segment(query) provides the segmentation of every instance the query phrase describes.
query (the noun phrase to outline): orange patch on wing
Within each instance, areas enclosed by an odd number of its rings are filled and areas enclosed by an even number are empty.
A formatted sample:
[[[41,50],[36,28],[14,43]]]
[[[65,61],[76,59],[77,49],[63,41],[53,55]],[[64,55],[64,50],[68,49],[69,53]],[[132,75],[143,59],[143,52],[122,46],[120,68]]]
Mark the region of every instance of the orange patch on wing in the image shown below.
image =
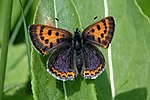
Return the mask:
[[[67,80],[68,76],[72,76],[72,78],[75,78],[75,73],[73,72],[62,73],[57,70],[53,67],[51,68],[52,72],[56,73],[56,76],[60,75],[58,76],[62,77],[60,78],[65,77]]]
[[[93,70],[89,71],[91,70],[86,70],[83,72],[83,76],[88,76],[95,75],[101,71],[103,65],[101,63],[100,66],[95,70]]]
[[[34,24],[30,26],[29,29],[30,37],[32,42],[34,46],[38,51],[44,55],[48,54],[53,48],[55,48],[63,43],[66,43],[68,38],[69,40],[72,36],[72,34],[68,31],[62,29],[49,26],[37,24]]]
[[[84,35],[86,39],[87,36],[87,40],[91,41],[92,42],[100,45],[104,48],[107,48],[108,47],[110,42],[111,42],[113,36],[115,25],[113,17],[110,16],[110,17],[103,18],[103,19],[89,26],[83,31],[83,35]]]

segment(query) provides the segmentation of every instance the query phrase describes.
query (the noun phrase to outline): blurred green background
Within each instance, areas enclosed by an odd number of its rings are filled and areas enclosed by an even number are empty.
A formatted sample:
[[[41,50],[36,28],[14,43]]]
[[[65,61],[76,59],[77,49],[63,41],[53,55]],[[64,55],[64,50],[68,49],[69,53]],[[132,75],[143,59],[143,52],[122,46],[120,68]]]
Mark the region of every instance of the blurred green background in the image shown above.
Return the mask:
[[[150,61],[150,54],[148,51],[150,48],[150,38],[150,20],[149,22],[150,15],[150,0],[108,0],[108,4],[109,14],[114,16],[116,19],[116,26],[115,39],[112,45],[112,51],[114,71],[115,84],[116,96],[116,100],[150,100],[150,82],[148,79],[150,68],[148,68]],[[51,85],[41,89],[36,89],[42,85],[42,84],[46,84],[41,82],[41,85],[37,84],[39,81],[47,82],[44,80],[52,78],[46,78],[42,80],[40,78],[48,76],[39,76],[41,77],[35,75],[38,70],[35,69],[36,64],[32,64],[35,70],[31,69],[28,64],[25,41],[25,34],[22,17],[21,8],[19,0],[13,0],[12,8],[11,25],[11,29],[9,39],[9,43],[7,60],[7,64],[5,76],[4,91],[4,100],[21,100],[19,99],[28,100],[32,100],[34,93],[34,98],[38,99],[43,98],[44,100],[52,98],[54,99],[55,94],[45,94],[45,92],[52,92],[44,88],[47,88],[56,89],[50,87]],[[79,26],[83,29],[88,26],[94,17],[98,15],[98,19],[104,18],[104,13],[94,12],[99,3],[103,6],[103,0],[97,0],[93,1],[89,0],[85,1],[75,0],[68,0],[69,2],[64,4],[65,0],[63,1],[56,0],[58,5],[56,6],[60,11],[58,14],[58,18],[63,19],[67,23],[63,24],[60,20],[60,27],[65,28],[73,32],[73,30],[76,24],[71,24],[71,21],[67,22],[70,18],[79,17],[81,18],[78,21],[83,25]],[[39,0],[22,0],[26,23],[27,27],[33,23],[34,16],[35,14],[36,18],[36,22],[42,22],[42,17],[46,14],[51,11],[51,9],[46,7],[53,5],[52,0],[41,0],[39,7],[38,4]],[[107,68],[104,77],[106,76],[107,78],[97,80],[94,84],[89,82],[91,85],[88,87],[89,91],[82,90],[82,85],[86,87],[86,82],[81,83],[81,89],[79,89],[77,94],[70,85],[67,92],[69,93],[73,91],[73,93],[68,96],[68,100],[73,99],[76,97],[84,99],[84,96],[76,95],[81,92],[85,92],[86,97],[86,92],[90,92],[90,88],[92,88],[91,92],[94,99],[98,99],[106,100],[111,98],[110,89],[110,84],[106,87],[108,91],[105,91],[105,84],[101,83],[104,81],[104,83],[108,83],[109,75],[109,70],[107,66]],[[7,16],[5,16],[5,12],[9,9],[5,6],[7,0],[0,0],[0,51],[1,51],[3,43],[4,25],[7,19]],[[64,93],[60,93],[57,91],[64,91],[58,89],[54,92],[59,94],[55,97],[64,100],[65,98]],[[74,17],[70,17],[69,13],[63,14],[61,13],[64,12],[70,11],[74,11],[73,6],[78,13],[74,13]],[[103,12],[104,8],[103,7],[99,7],[98,11]],[[65,11],[61,11],[61,7],[68,7]],[[37,54],[33,50],[33,59]],[[57,83],[59,85],[63,83],[55,81],[53,84]],[[102,50],[106,56],[108,51]],[[32,77],[34,79],[31,86],[31,81]],[[35,12],[38,5],[37,15]],[[67,83],[65,85],[73,84],[75,83]],[[86,8],[82,9],[83,4]],[[32,62],[32,63],[36,63],[36,60]],[[32,70],[32,76],[30,71]],[[69,4],[70,2],[74,4]],[[49,3],[46,5],[47,1]],[[50,11],[45,10],[50,9]],[[45,13],[40,13],[43,11]],[[78,84],[80,80],[76,83]],[[72,21],[75,22],[76,20]]]

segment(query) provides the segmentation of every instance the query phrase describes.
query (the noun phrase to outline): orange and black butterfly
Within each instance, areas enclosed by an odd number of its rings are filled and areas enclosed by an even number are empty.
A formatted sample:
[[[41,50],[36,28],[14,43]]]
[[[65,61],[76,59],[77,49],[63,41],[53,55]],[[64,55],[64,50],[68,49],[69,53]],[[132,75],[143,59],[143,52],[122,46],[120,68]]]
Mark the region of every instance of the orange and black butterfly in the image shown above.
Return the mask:
[[[105,60],[103,55],[101,52],[95,45],[99,45],[104,48],[108,48],[109,45],[112,39],[114,34],[115,26],[114,18],[110,16],[105,18],[104,18],[97,22],[89,26],[85,29],[83,31],[81,36],[79,31],[77,27],[73,37],[72,33],[66,30],[49,26],[37,24],[34,24],[29,27],[30,38],[34,47],[43,55],[51,54],[47,62],[47,71],[55,77],[56,79],[64,81],[69,80],[73,80],[78,76],[76,75],[80,74],[85,78],[92,79],[96,79],[102,72],[105,68]]]

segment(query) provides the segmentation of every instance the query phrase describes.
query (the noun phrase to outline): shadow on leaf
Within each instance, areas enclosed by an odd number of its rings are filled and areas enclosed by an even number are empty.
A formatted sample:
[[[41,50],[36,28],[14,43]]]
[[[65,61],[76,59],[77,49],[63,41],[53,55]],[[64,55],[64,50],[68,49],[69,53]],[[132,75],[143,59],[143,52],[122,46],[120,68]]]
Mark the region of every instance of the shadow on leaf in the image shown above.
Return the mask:
[[[76,81],[66,81],[65,84],[66,90],[69,90],[69,92],[67,92],[67,96],[71,96],[72,95],[78,91],[80,91],[81,81],[83,81],[83,78],[80,76],[79,76],[74,80]],[[62,88],[60,88],[60,82],[63,86],[63,82],[62,81],[58,81],[57,79],[56,83],[56,87],[61,91],[62,91],[63,94],[64,92],[64,89]],[[64,95],[65,95],[66,94],[64,94]]]
[[[121,93],[115,97],[115,100],[146,100],[147,98],[147,89],[145,88],[136,88],[138,89],[133,89],[133,90],[122,93]]]
[[[31,85],[29,81],[27,84],[26,84],[21,88],[17,90],[15,90],[15,86],[14,89],[10,90],[9,92],[10,94],[9,95],[7,94],[8,95],[5,94],[3,99],[6,100],[21,100],[19,99],[24,100],[33,100],[32,94],[30,88],[31,90]],[[12,92],[12,91],[16,91],[13,95]],[[17,87],[16,86],[16,88],[17,88]]]
[[[96,79],[95,87],[96,85],[97,98],[101,100],[111,100],[111,89],[109,80],[107,75],[106,70]]]

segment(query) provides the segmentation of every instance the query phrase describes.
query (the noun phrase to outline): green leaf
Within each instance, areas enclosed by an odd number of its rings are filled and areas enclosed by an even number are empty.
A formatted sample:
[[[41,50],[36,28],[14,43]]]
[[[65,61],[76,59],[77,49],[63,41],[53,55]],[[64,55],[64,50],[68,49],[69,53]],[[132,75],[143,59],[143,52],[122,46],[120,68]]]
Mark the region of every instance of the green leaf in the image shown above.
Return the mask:
[[[23,35],[18,33],[23,33],[24,32],[21,26],[22,24],[23,18],[21,14],[19,17],[19,18],[15,16],[16,12],[14,11],[17,9],[13,9],[12,14],[13,12],[12,19],[13,19],[12,23],[16,25],[14,26],[16,27],[12,26],[12,33],[9,43],[11,45],[14,43],[15,39],[18,39],[15,37]],[[28,12],[30,7],[31,7],[33,0],[31,0],[26,3],[26,6],[22,0],[22,7],[24,7],[24,11],[23,9],[24,13],[24,16],[26,16],[27,12]],[[19,9],[18,13],[20,10],[20,7],[19,0],[16,0],[18,1],[13,3],[18,5],[13,5],[17,8],[19,8]],[[20,40],[24,40],[21,38],[23,37],[19,38]],[[13,21],[16,20],[16,22]],[[14,18],[13,16],[14,14]],[[32,17],[31,15],[30,17]]]
[[[150,26],[150,22],[141,11],[135,0],[121,0],[123,1],[118,0],[114,1],[108,0],[108,8],[109,14],[107,15],[113,16],[116,20],[116,29],[114,37],[112,43],[112,59],[114,72],[115,86],[116,96],[116,100],[122,100],[126,99],[133,100],[150,100],[150,95],[148,91],[150,91],[150,81],[148,80],[149,72],[150,71],[148,67],[150,63],[149,61],[150,53],[148,53],[150,48],[150,41],[149,36],[150,32],[149,28]],[[64,83],[57,80],[49,74],[46,70],[46,63],[48,56],[45,57],[41,56],[33,48],[32,57],[32,74],[33,78],[32,85],[33,94],[35,99],[42,99],[46,100],[51,99],[84,99],[89,100],[94,99],[111,100],[111,90],[109,80],[107,53],[107,50],[101,49],[106,59],[106,70],[95,80],[86,80],[79,76],[77,77],[76,81],[68,81]],[[98,16],[97,21],[104,17],[104,4],[103,0],[97,0],[93,1],[87,0],[48,0],[50,1],[45,0],[41,0],[38,6],[35,19],[35,24],[44,24],[51,21],[55,24],[55,16],[60,20],[57,23],[60,28],[66,29],[72,32],[78,27],[82,30],[91,24],[96,22],[93,20],[95,16]]]
[[[30,84],[30,83],[27,84],[23,84],[21,88],[20,87],[16,87],[6,92],[5,93],[4,98],[2,99],[7,100],[21,100],[19,99],[24,100],[33,100],[33,96],[32,95],[30,87],[31,89]]]
[[[15,0],[14,2],[13,0],[13,4],[12,15],[11,20],[12,20],[11,25],[11,29],[12,31],[15,26],[16,28],[16,24],[18,20],[21,15],[21,11],[20,7],[19,0]],[[27,0],[22,0],[23,8],[26,4]]]
[[[15,93],[16,91],[17,90],[25,85],[29,80],[29,68],[28,66],[25,46],[24,44],[20,44],[22,45],[18,45],[9,47],[8,55],[8,59],[6,71],[5,82],[4,88],[4,92],[6,92],[8,96],[9,95],[11,95]],[[12,89],[15,91],[10,92],[9,91],[13,90]],[[8,95],[8,91],[9,93]]]
[[[3,11],[3,13],[5,17],[3,20],[5,20],[5,23],[3,23],[3,27],[1,28],[3,28],[1,32],[2,32],[2,37],[3,35],[2,42],[1,52],[0,63],[0,100],[3,98],[4,85],[5,75],[7,61],[8,47],[9,38],[10,34],[11,27],[10,23],[11,25],[11,17],[12,5],[12,1],[6,0],[5,1],[4,3],[3,1],[4,6],[3,6],[6,10],[5,14]]]
[[[149,3],[150,5],[150,0],[137,0],[137,2],[145,14],[150,18],[150,10]]]
[[[33,23],[34,14],[35,14],[36,7],[38,4],[39,0],[33,0],[32,4],[26,16],[26,21],[27,25],[31,25],[29,24]]]
[[[150,69],[149,67],[150,63],[149,58],[150,60],[150,52],[149,54],[150,44],[149,46],[150,41],[149,36],[150,38],[150,29],[149,31],[150,25],[150,20],[146,18],[144,14],[141,11],[135,0],[116,0],[115,2],[110,0],[108,3],[109,10],[109,14],[114,16],[116,20],[116,29],[115,34],[112,45],[112,54],[113,58],[114,74],[115,81],[116,99],[119,100],[128,100],[149,100],[150,98],[150,93],[147,91],[150,91],[150,79],[149,81],[150,72],[149,74]]]
[[[19,0],[14,0],[13,2],[12,9],[11,24],[11,31],[13,31],[16,26],[16,24],[18,20],[21,15],[21,11],[19,3]],[[6,18],[5,13],[7,10],[6,8],[5,10],[5,4],[3,3],[7,2],[5,0],[1,0],[0,3],[0,12],[1,10],[0,15],[0,23],[1,21],[0,34],[1,32],[2,33],[4,28],[5,18]],[[22,0],[23,4],[23,7],[25,5],[27,0]],[[1,44],[1,40],[2,38],[1,33],[0,35],[0,46]]]

